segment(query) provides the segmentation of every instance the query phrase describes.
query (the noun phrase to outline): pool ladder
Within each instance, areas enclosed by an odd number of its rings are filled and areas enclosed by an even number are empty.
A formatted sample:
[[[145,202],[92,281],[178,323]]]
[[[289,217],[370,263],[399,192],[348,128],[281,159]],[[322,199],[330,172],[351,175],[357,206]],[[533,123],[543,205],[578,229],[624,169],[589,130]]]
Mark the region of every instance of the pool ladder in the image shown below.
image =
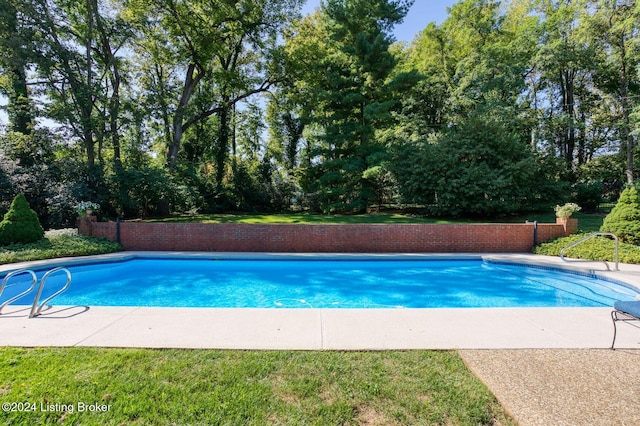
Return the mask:
[[[57,267],[50,270],[43,275],[39,285],[30,311],[29,318],[33,318],[41,314],[43,307],[54,298],[67,290],[71,282],[71,273],[66,267]],[[32,281],[28,289],[17,295],[12,297],[0,305],[0,315],[3,308],[11,303],[28,294],[36,287],[37,281],[37,277],[35,272],[29,269],[18,269],[7,274],[0,285],[0,297],[8,284],[9,280],[13,277],[23,274],[27,274],[31,275]],[[67,277],[67,281],[65,285],[42,302],[43,303],[38,303],[47,279],[55,273],[59,272],[60,271],[65,273]]]
[[[560,257],[563,261],[568,262],[592,262],[592,260],[569,260],[565,259],[564,254],[565,251],[578,245],[588,240],[597,236],[610,236],[614,238],[615,244],[615,267],[614,271],[619,271],[619,241],[618,237],[614,234],[609,232],[594,232],[581,239],[564,247],[560,252]],[[606,266],[609,271],[611,270],[607,261],[602,261]]]

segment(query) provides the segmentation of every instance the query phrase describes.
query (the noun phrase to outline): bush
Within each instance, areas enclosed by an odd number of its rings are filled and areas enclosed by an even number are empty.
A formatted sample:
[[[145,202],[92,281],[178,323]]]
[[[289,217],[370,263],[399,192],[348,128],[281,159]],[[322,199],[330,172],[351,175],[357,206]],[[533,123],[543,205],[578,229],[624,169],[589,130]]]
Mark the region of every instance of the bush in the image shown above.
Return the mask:
[[[611,232],[617,235],[624,242],[637,245],[640,244],[640,197],[635,187],[632,186],[625,189],[620,196],[617,204],[605,218],[602,226],[600,230],[603,232]]]
[[[555,208],[556,217],[564,219],[569,218],[572,214],[577,212],[581,210],[581,207],[574,203],[567,203],[561,206],[559,205],[558,204]]]
[[[14,243],[28,243],[38,241],[44,237],[44,231],[35,212],[30,207],[23,194],[18,194],[12,202],[9,210],[5,215],[3,220],[0,224],[0,245],[6,245]]]
[[[551,169],[544,167],[537,153],[531,149],[526,126],[510,108],[485,106],[480,108],[454,126],[448,127],[432,138],[414,142],[399,144],[390,167],[394,174],[405,203],[425,205],[429,213],[438,216],[495,217],[542,209],[559,200],[561,184],[555,181],[555,177],[547,175]]]
[[[163,169],[152,167],[145,167],[135,168],[131,167],[118,170],[111,178],[112,198],[115,204],[115,210],[120,217],[139,217],[146,218],[156,213],[162,201],[173,199],[177,191],[172,177]]]
[[[603,194],[603,184],[600,182],[591,182],[587,183],[580,183],[575,186],[575,190],[574,199],[577,204],[581,206],[587,211],[596,211],[599,205],[604,201]]]
[[[94,255],[122,251],[123,249],[121,245],[115,242],[104,239],[78,235],[76,229],[63,229],[65,230],[47,231],[45,234],[45,238],[35,242],[24,244],[14,244],[0,248],[0,264],[73,256],[81,256]]]
[[[580,259],[613,262],[615,257],[615,248],[613,239],[605,237],[596,237],[582,243],[577,246],[570,249],[565,252],[565,257]],[[569,236],[551,240],[541,244],[534,248],[533,253],[542,255],[559,256],[560,251],[567,246],[588,235],[584,233]],[[619,261],[623,263],[636,264],[640,264],[640,247],[630,244],[620,243],[619,250]]]

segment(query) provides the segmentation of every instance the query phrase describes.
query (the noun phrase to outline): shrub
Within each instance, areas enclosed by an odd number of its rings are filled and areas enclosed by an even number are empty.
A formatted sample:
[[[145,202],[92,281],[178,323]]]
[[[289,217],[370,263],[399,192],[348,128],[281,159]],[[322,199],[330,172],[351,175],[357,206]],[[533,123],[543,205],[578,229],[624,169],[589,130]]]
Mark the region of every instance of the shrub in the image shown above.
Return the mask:
[[[390,164],[405,202],[425,205],[429,213],[438,216],[478,216],[485,217],[509,215],[521,212],[543,209],[558,199],[563,185],[557,182],[550,172],[553,168],[546,167],[539,155],[531,149],[525,124],[511,108],[490,105],[481,107],[454,126],[447,127],[435,137],[399,145]]]
[[[45,238],[35,242],[24,244],[14,244],[6,246],[0,248],[0,264],[56,258],[72,256],[82,256],[116,252],[124,250],[121,245],[115,242],[104,239],[78,235],[76,229],[63,229],[65,230],[47,231],[45,234]]]
[[[38,241],[44,237],[44,231],[35,212],[30,207],[23,194],[18,194],[12,202],[9,210],[5,215],[3,220],[0,224],[0,245],[6,245],[14,243],[26,243]]]
[[[172,177],[163,169],[147,166],[138,168],[131,167],[119,169],[111,178],[112,198],[116,204],[115,209],[119,216],[128,217],[140,217],[145,218],[156,213],[162,200],[171,200],[176,194],[176,186]]]
[[[563,219],[569,218],[572,214],[581,210],[581,207],[574,203],[567,203],[562,206],[558,205],[555,208],[556,216],[559,218],[565,218]]]
[[[615,248],[613,239],[602,237],[595,237],[580,244],[566,251],[565,256],[572,258],[601,261],[614,261]],[[563,248],[585,237],[588,234],[580,233],[551,240],[541,244],[534,248],[533,253],[542,255],[557,256]],[[640,247],[633,245],[624,243],[620,243],[619,250],[619,261],[625,263],[636,264],[640,263]]]
[[[640,197],[635,187],[632,186],[625,189],[620,196],[617,204],[605,218],[602,226],[600,230],[603,232],[611,232],[617,235],[622,241],[636,245],[640,244]]]
[[[600,182],[590,182],[586,183],[580,183],[575,186],[574,201],[588,211],[595,211],[604,200],[603,195],[603,184]]]

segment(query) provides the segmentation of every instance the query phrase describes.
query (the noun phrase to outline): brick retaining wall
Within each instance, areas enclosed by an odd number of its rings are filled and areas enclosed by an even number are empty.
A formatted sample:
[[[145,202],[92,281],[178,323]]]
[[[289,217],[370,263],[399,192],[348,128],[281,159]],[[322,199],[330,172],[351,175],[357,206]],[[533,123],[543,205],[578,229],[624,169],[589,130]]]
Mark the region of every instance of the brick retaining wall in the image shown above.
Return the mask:
[[[220,224],[120,222],[120,241],[126,250],[159,251],[277,252],[338,252],[355,253],[452,252],[529,252],[534,244],[534,224],[333,224],[329,225],[311,224],[307,225],[289,224]],[[117,222],[97,222],[90,218],[79,218],[79,230],[81,234],[117,240]],[[573,226],[537,223],[537,240],[541,242],[573,232]]]

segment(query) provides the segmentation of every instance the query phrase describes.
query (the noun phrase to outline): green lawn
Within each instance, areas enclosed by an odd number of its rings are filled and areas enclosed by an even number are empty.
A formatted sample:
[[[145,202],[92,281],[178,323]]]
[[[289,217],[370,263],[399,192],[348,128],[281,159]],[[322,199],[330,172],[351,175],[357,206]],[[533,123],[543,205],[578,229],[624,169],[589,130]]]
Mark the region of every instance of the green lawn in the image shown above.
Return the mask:
[[[605,217],[603,214],[581,213],[579,212],[574,214],[570,217],[578,219],[578,223],[579,231],[584,232],[594,232],[599,230]],[[505,221],[514,223],[523,222],[527,220],[533,221],[537,221],[540,223],[556,223],[555,213],[551,212],[552,213],[536,213],[525,216],[520,216],[508,219]]]
[[[467,220],[442,219],[394,213],[376,213],[357,215],[328,215],[304,213],[289,213],[285,214],[209,214],[187,215],[178,215],[167,218],[159,219],[150,219],[145,221],[152,222],[187,222],[210,223],[236,223],[259,224],[352,224],[371,223],[375,224],[396,223],[438,223],[471,222]]]
[[[176,350],[104,349],[85,348],[44,349],[1,348],[0,353],[0,400],[4,403],[0,418],[1,424],[61,424],[108,425],[128,424],[145,425],[169,424],[264,425],[347,425],[370,424],[380,425],[435,424],[464,425],[514,424],[487,388],[470,373],[456,353],[439,351],[331,352]],[[101,405],[103,412],[78,412],[78,403]],[[31,411],[11,412],[12,403],[28,403]],[[74,413],[59,411],[63,407],[74,407]]]
[[[555,212],[535,213],[519,216],[490,219],[480,219],[474,220],[462,218],[437,218],[397,213],[376,213],[357,215],[329,215],[302,213],[274,214],[216,214],[178,215],[167,218],[145,220],[149,222],[187,222],[210,223],[237,223],[260,224],[358,224],[365,223],[378,224],[401,223],[433,224],[454,223],[498,223],[502,222],[515,223],[523,223],[528,220],[544,223],[555,223]],[[579,219],[579,228],[584,231],[598,230],[604,218],[602,215],[577,213],[573,216]]]

